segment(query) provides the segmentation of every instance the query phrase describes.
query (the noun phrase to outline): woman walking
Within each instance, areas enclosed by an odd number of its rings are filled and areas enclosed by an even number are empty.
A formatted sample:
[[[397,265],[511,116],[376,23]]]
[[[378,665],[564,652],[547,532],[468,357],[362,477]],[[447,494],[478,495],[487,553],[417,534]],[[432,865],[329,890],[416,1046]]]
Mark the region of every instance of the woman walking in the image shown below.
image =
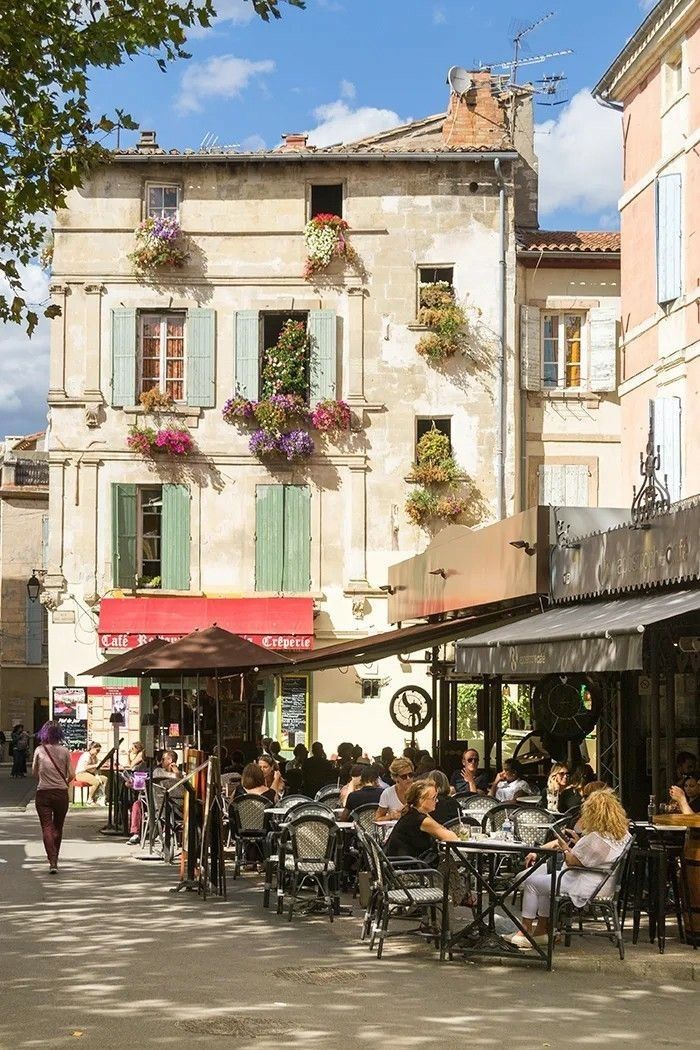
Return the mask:
[[[35,804],[41,826],[44,845],[49,864],[49,872],[54,876],[57,872],[63,827],[69,804],[68,789],[71,777],[70,754],[67,748],[63,746],[63,732],[60,726],[54,722],[46,722],[38,732],[39,746],[35,749],[33,759],[33,773],[38,779]]]

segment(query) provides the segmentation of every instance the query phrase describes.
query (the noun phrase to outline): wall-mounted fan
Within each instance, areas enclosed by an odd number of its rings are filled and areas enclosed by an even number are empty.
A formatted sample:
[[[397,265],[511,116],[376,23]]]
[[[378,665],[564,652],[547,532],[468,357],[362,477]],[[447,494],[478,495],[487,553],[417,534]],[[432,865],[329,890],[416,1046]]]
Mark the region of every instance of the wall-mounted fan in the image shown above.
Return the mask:
[[[580,742],[593,730],[601,713],[602,705],[602,694],[599,686],[589,675],[549,675],[534,687],[532,701],[533,721],[536,729],[543,733],[563,740]]]
[[[397,691],[393,696],[390,702],[390,716],[395,725],[403,731],[411,733],[411,745],[415,745],[415,736],[417,732],[425,728],[432,718],[432,699],[430,695],[425,689],[415,686],[407,686]]]

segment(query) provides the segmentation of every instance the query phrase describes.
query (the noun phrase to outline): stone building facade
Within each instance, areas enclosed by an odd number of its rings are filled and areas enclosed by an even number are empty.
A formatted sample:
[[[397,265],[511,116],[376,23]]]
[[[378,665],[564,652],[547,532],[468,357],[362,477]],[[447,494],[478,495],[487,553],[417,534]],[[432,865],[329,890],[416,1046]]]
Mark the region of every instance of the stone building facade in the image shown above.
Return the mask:
[[[47,719],[49,712],[48,663],[48,630],[47,611],[36,595],[30,600],[26,585],[35,572],[39,581],[47,565],[48,503],[48,457],[44,449],[44,433],[20,437],[7,436],[0,445],[0,620],[2,627],[0,638],[0,727],[7,736],[15,723],[22,722],[31,735]]]

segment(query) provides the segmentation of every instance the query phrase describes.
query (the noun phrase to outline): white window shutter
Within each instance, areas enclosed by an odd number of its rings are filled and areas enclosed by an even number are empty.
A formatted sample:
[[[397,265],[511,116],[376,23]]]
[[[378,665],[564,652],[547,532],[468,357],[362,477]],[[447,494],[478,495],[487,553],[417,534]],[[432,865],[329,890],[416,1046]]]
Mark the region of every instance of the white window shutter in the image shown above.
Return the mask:
[[[657,177],[656,188],[656,252],[657,274],[657,303],[662,304],[673,301],[681,295],[682,289],[682,179],[680,173],[671,173]]]
[[[672,396],[656,398],[654,402],[654,420],[655,444],[660,446],[660,475],[666,475],[671,502],[675,502],[681,499],[682,477],[681,422],[681,398]]]
[[[541,505],[549,505],[559,507],[589,506],[588,492],[589,470],[585,464],[544,464],[540,469],[539,501]]]
[[[565,469],[565,506],[574,507],[584,507],[589,505],[589,470],[586,464],[566,464]]]
[[[520,305],[520,340],[521,362],[521,388],[530,391],[538,391],[542,389],[542,362],[540,308],[527,305]]]
[[[590,309],[588,317],[589,327],[589,360],[588,364],[589,386],[592,391],[615,391],[617,386],[617,329],[618,311],[615,306]]]

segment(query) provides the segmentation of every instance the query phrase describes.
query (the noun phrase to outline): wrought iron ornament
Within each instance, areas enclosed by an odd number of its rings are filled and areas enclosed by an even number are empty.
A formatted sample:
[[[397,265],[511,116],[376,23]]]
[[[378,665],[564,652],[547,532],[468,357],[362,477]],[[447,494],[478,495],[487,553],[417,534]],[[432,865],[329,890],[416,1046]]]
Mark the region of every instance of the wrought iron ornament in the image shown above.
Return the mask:
[[[663,474],[663,482],[660,477],[661,461],[660,445],[655,445],[654,401],[649,401],[649,430],[647,444],[645,453],[640,453],[640,473],[643,480],[638,492],[634,485],[631,512],[633,522],[638,528],[648,523],[659,514],[667,513],[671,506],[667,475]]]

